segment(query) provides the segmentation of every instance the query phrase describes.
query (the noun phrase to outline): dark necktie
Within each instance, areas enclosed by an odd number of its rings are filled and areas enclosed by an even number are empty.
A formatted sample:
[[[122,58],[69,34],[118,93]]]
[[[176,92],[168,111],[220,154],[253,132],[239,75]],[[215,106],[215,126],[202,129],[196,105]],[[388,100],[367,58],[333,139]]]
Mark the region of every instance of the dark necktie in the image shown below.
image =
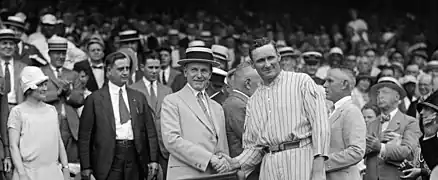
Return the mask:
[[[167,82],[165,77],[165,73],[163,70],[162,77],[162,83],[165,85],[167,85]]]
[[[92,68],[95,69],[103,69],[103,66],[100,66],[92,65]]]
[[[11,80],[9,67],[10,63],[9,61],[5,61],[5,84],[4,91],[6,94],[10,92],[11,90]]]
[[[127,107],[123,97],[123,91],[121,88],[119,91],[119,109],[120,119],[120,123],[123,124],[129,121],[130,117],[130,113]]]
[[[61,68],[57,68],[56,70],[57,74],[57,78],[60,79],[61,79]]]
[[[150,96],[151,102],[154,106],[156,103],[156,94],[153,87],[153,82],[151,82],[150,85]]]
[[[382,114],[381,117],[381,121],[382,123],[389,122],[391,118],[389,114]]]

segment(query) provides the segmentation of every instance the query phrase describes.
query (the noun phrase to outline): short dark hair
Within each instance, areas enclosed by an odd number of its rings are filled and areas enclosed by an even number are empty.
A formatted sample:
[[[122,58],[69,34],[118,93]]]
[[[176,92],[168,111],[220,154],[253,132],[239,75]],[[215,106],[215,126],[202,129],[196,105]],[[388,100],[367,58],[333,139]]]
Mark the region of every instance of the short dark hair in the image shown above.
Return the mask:
[[[271,44],[274,48],[276,52],[277,53],[278,53],[277,46],[275,42],[265,37],[264,37],[257,39],[253,40],[252,45],[250,45],[249,53],[250,57],[251,60],[255,60],[252,57],[252,51],[260,47]]]
[[[377,105],[369,103],[367,103],[367,105],[366,103],[362,109],[362,111],[368,109],[370,109],[374,111],[377,117],[378,116],[379,116],[381,112]]]
[[[108,68],[112,68],[116,61],[121,59],[125,59],[125,58],[129,60],[130,62],[130,68],[132,68],[132,64],[133,64],[132,60],[129,56],[122,52],[114,52],[110,54],[106,57],[105,62],[105,66],[108,70]]]

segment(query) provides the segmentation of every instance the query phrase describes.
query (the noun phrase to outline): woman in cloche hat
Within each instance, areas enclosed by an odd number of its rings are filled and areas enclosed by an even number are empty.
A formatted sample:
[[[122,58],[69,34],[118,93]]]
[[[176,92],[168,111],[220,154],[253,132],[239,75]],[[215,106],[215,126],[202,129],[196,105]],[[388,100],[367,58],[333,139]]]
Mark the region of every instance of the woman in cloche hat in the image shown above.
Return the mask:
[[[21,76],[21,87],[24,93],[25,101],[11,109],[7,125],[9,134],[11,154],[12,159],[15,169],[13,173],[13,180],[62,180],[70,178],[67,156],[61,137],[59,129],[58,114],[54,106],[49,105],[43,102],[46,98],[47,84],[48,77],[44,75],[42,71],[37,67],[33,66],[27,66],[22,71]]]

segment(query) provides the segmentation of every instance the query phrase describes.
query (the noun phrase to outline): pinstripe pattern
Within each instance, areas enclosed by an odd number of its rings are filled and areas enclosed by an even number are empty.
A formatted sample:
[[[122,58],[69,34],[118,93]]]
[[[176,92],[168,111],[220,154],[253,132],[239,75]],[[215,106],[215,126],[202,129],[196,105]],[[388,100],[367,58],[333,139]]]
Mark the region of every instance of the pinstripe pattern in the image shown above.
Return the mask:
[[[314,156],[319,155],[327,156],[329,151],[330,131],[324,91],[321,90],[308,75],[301,73],[288,72],[282,71],[278,77],[269,85],[261,85],[254,94],[248,101],[245,124],[245,132],[243,136],[243,147],[246,149],[236,158],[242,166],[242,170],[248,175],[253,170],[253,166],[258,163],[263,159],[260,177],[263,180],[279,180],[290,179],[309,180]],[[277,145],[281,143],[296,140],[301,140],[301,148],[289,150],[272,154],[262,155],[261,146],[270,145],[268,146]]]

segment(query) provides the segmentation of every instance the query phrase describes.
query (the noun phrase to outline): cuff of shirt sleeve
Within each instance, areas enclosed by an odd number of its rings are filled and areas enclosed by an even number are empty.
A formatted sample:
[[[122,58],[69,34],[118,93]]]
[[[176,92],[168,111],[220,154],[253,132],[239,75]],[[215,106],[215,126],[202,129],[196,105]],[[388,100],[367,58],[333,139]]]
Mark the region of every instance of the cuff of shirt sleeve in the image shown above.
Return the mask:
[[[384,155],[386,151],[386,145],[382,143],[381,144],[381,148],[380,149],[379,156],[382,160],[384,157]]]
[[[430,136],[429,137],[425,137],[424,136],[423,141],[426,141],[436,136]]]

